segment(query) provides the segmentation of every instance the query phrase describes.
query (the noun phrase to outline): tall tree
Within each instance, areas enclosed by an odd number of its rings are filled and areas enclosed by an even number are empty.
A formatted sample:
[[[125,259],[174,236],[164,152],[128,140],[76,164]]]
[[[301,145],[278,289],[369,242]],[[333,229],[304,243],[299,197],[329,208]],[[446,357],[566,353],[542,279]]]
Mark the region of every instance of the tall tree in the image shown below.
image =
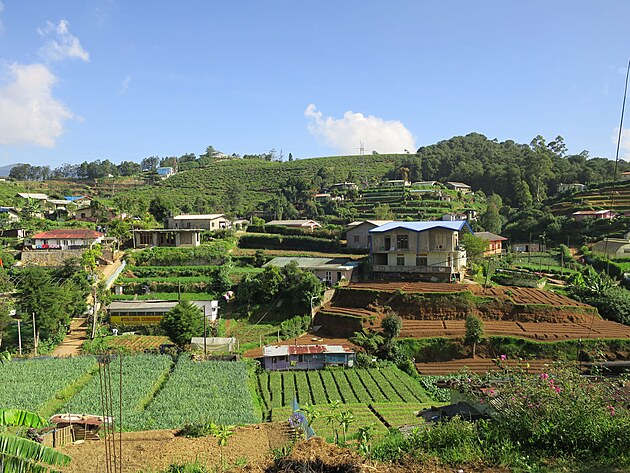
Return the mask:
[[[199,308],[188,301],[182,301],[163,316],[160,324],[170,338],[179,346],[183,346],[190,343],[192,337],[199,336],[203,334],[203,314]]]

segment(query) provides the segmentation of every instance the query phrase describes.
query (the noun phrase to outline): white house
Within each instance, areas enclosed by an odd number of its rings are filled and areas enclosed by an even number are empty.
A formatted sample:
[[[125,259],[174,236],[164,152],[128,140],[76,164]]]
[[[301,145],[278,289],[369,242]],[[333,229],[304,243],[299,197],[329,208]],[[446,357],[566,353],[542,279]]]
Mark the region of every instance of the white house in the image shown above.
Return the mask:
[[[572,191],[580,192],[585,190],[588,187],[584,184],[580,183],[561,183],[559,184],[558,185],[558,193],[561,194],[565,192]]]
[[[446,187],[453,190],[460,191],[463,193],[467,193],[471,191],[471,186],[464,184],[466,183],[450,181],[446,183]]]
[[[283,226],[285,227],[300,228],[304,230],[312,232],[316,228],[321,228],[321,224],[313,220],[307,219],[301,220],[273,220],[266,223],[266,225]]]
[[[175,170],[171,167],[157,167],[156,172],[160,177],[164,179],[169,177],[175,174]]]
[[[231,227],[231,221],[223,214],[182,214],[177,216],[169,218],[167,221],[167,227],[170,229],[176,229],[180,228],[185,229],[199,229],[215,231],[216,230],[226,229]]]
[[[392,222],[370,230],[371,239],[370,258],[374,275],[378,277],[406,277],[413,279],[444,280],[448,281],[463,278],[466,264],[466,251],[460,244],[460,236],[465,233],[473,233],[466,221],[420,221],[418,222]]]
[[[391,222],[391,220],[365,220],[361,221],[356,221],[349,224],[346,232],[347,248],[360,248],[369,249],[370,235],[369,231],[372,229]]]
[[[63,250],[76,249],[81,249],[90,247],[96,243],[101,243],[106,234],[100,232],[88,229],[56,229],[51,231],[41,232],[32,236],[34,243],[36,249],[59,249]]]

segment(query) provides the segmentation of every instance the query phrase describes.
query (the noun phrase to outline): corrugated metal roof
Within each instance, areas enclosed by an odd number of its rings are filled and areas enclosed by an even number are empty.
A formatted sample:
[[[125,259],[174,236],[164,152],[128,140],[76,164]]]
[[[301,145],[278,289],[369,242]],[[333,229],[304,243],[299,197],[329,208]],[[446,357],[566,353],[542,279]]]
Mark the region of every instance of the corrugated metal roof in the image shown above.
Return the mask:
[[[397,229],[404,229],[419,232],[430,230],[430,229],[441,228],[454,231],[460,231],[466,227],[472,234],[472,230],[466,221],[418,221],[416,222],[392,222],[370,230],[369,233],[382,233]]]
[[[294,355],[317,354],[351,354],[355,352],[347,345],[267,345],[263,347],[263,356],[281,356]]]
[[[305,219],[303,220],[273,220],[265,224],[268,225],[276,225],[305,226],[312,226],[310,225],[322,226],[317,222],[313,220]]]
[[[121,310],[144,311],[150,310],[151,311],[162,311],[167,312],[178,304],[180,301],[148,300],[127,300],[125,301],[112,301],[107,307],[108,310]],[[214,301],[188,301],[202,310],[205,305],[207,315],[210,315],[212,310],[211,303]]]
[[[270,261],[263,265],[263,267],[272,266],[283,267],[293,261],[297,263],[299,268],[306,269],[337,270],[354,268],[359,266],[358,262],[349,259],[335,258],[323,258],[301,257],[275,257]]]
[[[29,198],[37,200],[44,200],[48,199],[48,195],[41,193],[18,193],[17,195],[20,197],[27,199]]]
[[[212,220],[220,218],[225,216],[225,214],[182,214],[177,216],[173,217],[174,220]]]
[[[378,226],[384,225],[384,224],[392,222],[392,220],[364,220],[360,221],[354,221],[347,225],[349,227],[356,227],[365,223],[369,223]]]
[[[57,229],[49,231],[37,233],[31,237],[34,239],[96,239],[105,235],[103,233],[88,229]]]

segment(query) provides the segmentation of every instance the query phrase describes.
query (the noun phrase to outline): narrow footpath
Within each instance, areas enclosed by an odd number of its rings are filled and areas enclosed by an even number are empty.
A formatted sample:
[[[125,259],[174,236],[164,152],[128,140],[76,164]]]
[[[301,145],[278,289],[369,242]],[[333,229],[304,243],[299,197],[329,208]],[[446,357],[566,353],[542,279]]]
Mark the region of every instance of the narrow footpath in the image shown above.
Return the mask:
[[[87,318],[73,318],[71,322],[69,331],[62,343],[55,348],[51,354],[51,356],[59,357],[63,357],[79,355],[81,352],[81,348],[83,344],[87,339],[87,330],[88,332]]]

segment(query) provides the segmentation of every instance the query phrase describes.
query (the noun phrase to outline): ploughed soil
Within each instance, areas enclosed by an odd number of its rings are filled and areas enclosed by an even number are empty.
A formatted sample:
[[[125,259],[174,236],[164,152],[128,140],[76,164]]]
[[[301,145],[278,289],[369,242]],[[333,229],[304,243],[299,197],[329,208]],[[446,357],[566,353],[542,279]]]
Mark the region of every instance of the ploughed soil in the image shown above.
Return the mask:
[[[210,470],[220,465],[220,448],[215,437],[188,438],[175,436],[175,430],[156,430],[139,432],[126,432],[122,434],[122,472],[129,473],[162,471],[174,463],[196,462],[205,466]],[[227,465],[234,465],[238,462],[253,465],[268,465],[272,459],[272,450],[287,445],[290,441],[288,430],[284,423],[268,423],[248,426],[237,427],[223,450],[224,460]],[[107,471],[105,451],[106,443],[103,439],[99,441],[88,441],[79,445],[67,445],[57,449],[73,458],[69,465],[61,469],[62,472],[71,473],[102,472]],[[115,437],[116,453],[120,459],[118,433]]]
[[[269,423],[236,428],[223,450],[225,471],[220,468],[220,450],[214,437],[191,438],[175,437],[174,431],[165,430],[123,433],[122,444],[123,473],[152,473],[165,470],[170,464],[196,463],[205,467],[210,471],[273,473],[359,473],[363,472],[386,473],[454,473],[461,468],[464,472],[505,473],[509,470],[481,465],[464,465],[454,468],[441,465],[432,460],[420,461],[408,458],[396,464],[372,462],[364,459],[353,450],[327,443],[319,437],[297,442],[288,455],[278,460],[274,460],[272,450],[290,446],[291,440],[285,427],[279,423]],[[60,471],[69,473],[106,472],[105,441],[88,441],[83,444],[65,446],[57,449],[72,457],[71,463]]]

